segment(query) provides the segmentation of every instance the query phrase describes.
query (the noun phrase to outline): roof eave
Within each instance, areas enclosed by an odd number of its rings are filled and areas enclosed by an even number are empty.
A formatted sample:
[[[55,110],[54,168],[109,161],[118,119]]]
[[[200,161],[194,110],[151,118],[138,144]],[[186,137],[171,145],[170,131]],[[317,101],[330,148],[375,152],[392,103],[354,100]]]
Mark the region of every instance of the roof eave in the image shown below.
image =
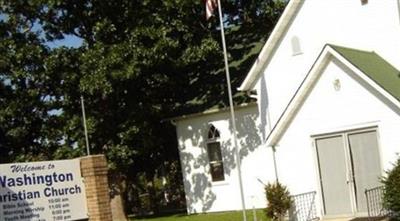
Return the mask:
[[[230,107],[228,105],[227,107],[217,108],[208,110],[201,112],[193,113],[179,116],[165,119],[164,118],[163,122],[170,121],[179,121],[189,119],[191,118],[203,116],[217,113],[229,111],[230,109]],[[243,108],[254,106],[258,105],[257,104],[257,102],[250,102],[248,103],[244,103],[239,105],[235,105],[234,108],[236,110]]]

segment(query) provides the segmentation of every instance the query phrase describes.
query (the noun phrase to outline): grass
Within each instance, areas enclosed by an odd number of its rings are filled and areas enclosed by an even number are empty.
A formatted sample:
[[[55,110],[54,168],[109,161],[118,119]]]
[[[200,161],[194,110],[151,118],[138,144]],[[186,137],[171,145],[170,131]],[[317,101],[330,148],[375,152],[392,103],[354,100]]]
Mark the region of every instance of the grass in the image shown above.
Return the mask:
[[[162,216],[159,217],[155,216],[151,217],[135,218],[131,218],[130,220],[153,221],[209,221],[241,221],[243,220],[242,213],[241,211],[237,211],[235,212],[224,212],[218,213],[198,214],[194,215],[178,214]],[[264,210],[260,209],[259,208],[256,212],[257,221],[265,221],[269,220],[265,215]],[[247,221],[252,221],[254,220],[253,211],[249,209],[246,213]]]

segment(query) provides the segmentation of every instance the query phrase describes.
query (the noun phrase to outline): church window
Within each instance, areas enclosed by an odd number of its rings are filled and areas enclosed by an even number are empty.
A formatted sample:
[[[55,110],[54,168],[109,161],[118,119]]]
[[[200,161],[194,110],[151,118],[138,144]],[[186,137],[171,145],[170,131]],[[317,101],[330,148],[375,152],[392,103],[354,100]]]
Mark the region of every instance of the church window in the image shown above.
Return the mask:
[[[221,181],[225,180],[221,149],[220,134],[219,130],[213,125],[211,124],[209,127],[207,141],[207,150],[209,162],[210,170],[211,177],[213,182],[217,181]]]

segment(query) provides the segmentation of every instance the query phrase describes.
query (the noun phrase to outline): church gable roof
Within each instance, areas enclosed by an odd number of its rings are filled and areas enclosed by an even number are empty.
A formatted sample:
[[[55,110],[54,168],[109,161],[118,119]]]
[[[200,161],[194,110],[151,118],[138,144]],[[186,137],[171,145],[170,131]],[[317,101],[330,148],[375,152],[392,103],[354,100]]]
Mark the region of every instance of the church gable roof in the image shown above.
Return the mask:
[[[314,86],[318,81],[319,77],[322,73],[323,67],[334,57],[348,67],[368,84],[375,88],[400,108],[400,71],[398,70],[384,59],[374,52],[365,51],[327,44],[324,48],[292,99],[273,128],[266,141],[268,145],[273,146],[277,144],[284,133],[311,92]]]
[[[400,72],[393,66],[381,57],[374,52],[370,52],[364,51],[348,48],[332,45],[330,45],[331,47],[366,75],[377,84],[380,86],[399,101],[400,101]]]

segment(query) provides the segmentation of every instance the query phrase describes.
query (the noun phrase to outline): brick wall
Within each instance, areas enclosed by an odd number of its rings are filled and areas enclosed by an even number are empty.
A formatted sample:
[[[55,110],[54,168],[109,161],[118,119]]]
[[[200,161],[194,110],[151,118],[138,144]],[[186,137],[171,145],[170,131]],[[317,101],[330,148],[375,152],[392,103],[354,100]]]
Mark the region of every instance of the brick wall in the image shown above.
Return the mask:
[[[110,199],[108,181],[107,173],[108,173],[107,163],[106,159],[104,155],[94,155],[80,158],[82,176],[84,180],[86,191],[87,205],[88,209],[89,221],[112,221],[112,215],[110,203]]]

